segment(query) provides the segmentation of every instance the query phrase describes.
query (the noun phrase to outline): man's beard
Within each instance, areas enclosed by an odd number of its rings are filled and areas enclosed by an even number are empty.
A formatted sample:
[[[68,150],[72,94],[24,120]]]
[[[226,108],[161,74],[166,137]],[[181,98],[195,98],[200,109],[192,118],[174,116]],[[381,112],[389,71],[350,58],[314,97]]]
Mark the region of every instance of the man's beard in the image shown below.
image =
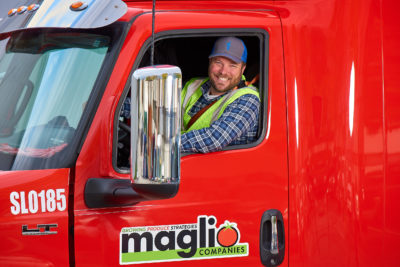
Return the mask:
[[[210,78],[210,81],[211,85],[215,91],[219,92],[220,93],[225,93],[229,91],[234,89],[240,82],[241,80],[241,76],[240,76],[227,86],[226,88],[222,89],[222,90],[217,88],[215,84],[213,79]]]

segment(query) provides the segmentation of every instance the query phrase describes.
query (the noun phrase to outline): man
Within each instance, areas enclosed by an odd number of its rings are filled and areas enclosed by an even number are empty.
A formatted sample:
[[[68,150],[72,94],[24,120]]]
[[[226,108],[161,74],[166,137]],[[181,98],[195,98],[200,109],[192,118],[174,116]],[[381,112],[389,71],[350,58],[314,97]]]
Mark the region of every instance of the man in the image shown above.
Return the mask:
[[[258,128],[258,121],[260,105],[259,95],[255,87],[250,86],[246,86],[243,74],[246,67],[247,55],[247,49],[243,41],[235,37],[222,37],[217,40],[209,57],[208,79],[191,79],[185,86],[182,92],[182,99],[183,121],[181,141],[181,152],[197,152],[206,153],[220,150],[229,145],[245,144],[255,141]]]

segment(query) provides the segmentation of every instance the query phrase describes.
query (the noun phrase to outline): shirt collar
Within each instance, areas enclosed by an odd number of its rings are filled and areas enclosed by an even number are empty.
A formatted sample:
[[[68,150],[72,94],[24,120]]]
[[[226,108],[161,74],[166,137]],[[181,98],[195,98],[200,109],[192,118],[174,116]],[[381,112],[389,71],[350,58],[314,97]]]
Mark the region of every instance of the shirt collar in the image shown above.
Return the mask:
[[[208,93],[211,87],[211,83],[208,79],[201,87],[202,93],[204,98],[208,101],[215,99],[216,98],[211,99]]]

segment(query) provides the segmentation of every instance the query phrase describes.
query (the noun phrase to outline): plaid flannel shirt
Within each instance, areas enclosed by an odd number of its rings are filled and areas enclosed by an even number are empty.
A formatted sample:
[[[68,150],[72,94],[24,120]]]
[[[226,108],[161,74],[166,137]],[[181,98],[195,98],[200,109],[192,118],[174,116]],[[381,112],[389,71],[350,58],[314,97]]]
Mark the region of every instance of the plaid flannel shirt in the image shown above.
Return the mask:
[[[181,136],[181,152],[185,153],[192,152],[199,152],[204,153],[217,151],[229,145],[247,144],[256,140],[257,136],[259,112],[260,108],[260,102],[257,96],[249,94],[247,94],[240,97],[230,104],[228,105],[219,119],[211,124],[210,127],[191,131],[186,133]],[[210,103],[216,98],[210,99],[207,94],[210,87],[210,82],[208,81],[202,85],[201,89],[203,94],[191,109],[189,112],[189,116],[194,116],[197,112]]]

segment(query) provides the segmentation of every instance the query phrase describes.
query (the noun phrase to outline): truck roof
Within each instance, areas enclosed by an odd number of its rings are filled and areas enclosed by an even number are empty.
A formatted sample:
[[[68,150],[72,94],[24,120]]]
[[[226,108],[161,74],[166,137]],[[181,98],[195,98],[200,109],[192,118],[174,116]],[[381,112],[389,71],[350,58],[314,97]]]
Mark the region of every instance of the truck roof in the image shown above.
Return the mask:
[[[28,1],[24,0],[17,0],[13,1],[3,1],[0,7],[0,33],[5,33],[28,28],[98,28],[111,24],[123,16],[127,10],[127,6],[122,0],[103,0],[101,1],[89,0],[73,2],[61,0],[32,0]]]

